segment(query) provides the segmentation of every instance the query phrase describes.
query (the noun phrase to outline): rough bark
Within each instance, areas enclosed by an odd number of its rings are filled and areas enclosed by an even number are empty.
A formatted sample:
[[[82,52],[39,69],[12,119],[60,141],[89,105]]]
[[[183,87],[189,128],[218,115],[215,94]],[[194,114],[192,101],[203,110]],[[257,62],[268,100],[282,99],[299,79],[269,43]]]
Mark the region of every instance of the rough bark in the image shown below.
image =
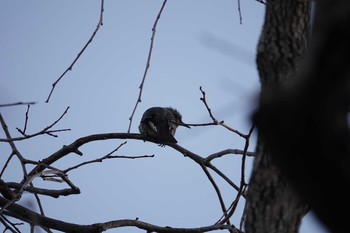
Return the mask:
[[[300,62],[307,48],[307,41],[309,30],[310,5],[309,1],[284,0],[283,1],[273,0],[268,0],[266,6],[265,22],[263,28],[258,46],[257,57],[257,65],[262,86],[261,95],[269,97],[264,99],[265,101],[278,97],[270,95],[271,91],[282,86],[287,86],[300,66]],[[305,213],[306,207],[305,203],[302,201],[286,179],[282,171],[271,157],[270,142],[265,140],[264,136],[259,132],[256,152],[257,156],[255,160],[252,176],[248,192],[246,211],[245,231],[249,233],[255,232],[264,233],[280,233],[285,232],[292,233],[298,231],[301,220]]]
[[[317,4],[317,11],[314,26],[315,30],[312,37],[310,53],[301,72],[296,75],[297,81],[287,88],[274,89],[269,95],[279,97],[273,99],[267,96],[262,96],[263,100],[261,105],[255,116],[255,121],[262,136],[270,148],[271,158],[283,171],[288,180],[292,182],[298,193],[307,201],[318,216],[332,232],[348,232],[348,212],[350,208],[350,174],[349,170],[350,160],[350,136],[348,119],[350,100],[350,33],[349,29],[350,21],[350,2],[346,0],[319,0]]]

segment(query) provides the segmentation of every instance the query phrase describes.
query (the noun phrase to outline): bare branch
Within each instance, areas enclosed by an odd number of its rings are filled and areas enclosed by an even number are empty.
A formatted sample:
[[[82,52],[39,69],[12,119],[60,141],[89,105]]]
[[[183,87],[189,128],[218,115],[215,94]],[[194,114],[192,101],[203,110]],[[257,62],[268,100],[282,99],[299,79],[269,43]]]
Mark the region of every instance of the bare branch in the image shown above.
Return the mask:
[[[228,149],[214,153],[210,155],[206,158],[206,162],[209,162],[217,158],[219,158],[225,155],[232,154],[236,154],[243,155],[245,153],[243,149],[243,151],[238,149]],[[256,156],[255,155],[255,153],[253,152],[246,152],[246,155],[252,157]]]
[[[52,190],[45,189],[34,187],[28,186],[24,188],[24,191],[31,192],[29,193],[34,193],[42,195],[50,196],[56,198],[60,197],[61,196],[66,196],[74,194],[80,194],[80,190],[78,188],[74,189],[70,188],[71,189]],[[17,190],[19,190],[22,186],[21,184],[13,182],[9,182],[7,183],[6,183],[9,188],[13,188]]]
[[[210,163],[209,163],[205,165],[207,166],[207,167],[211,169],[221,177],[231,186],[237,191],[239,191],[239,187],[233,182],[222,172],[212,164]]]
[[[108,229],[131,226],[136,227],[140,229],[146,230],[147,232],[168,233],[197,233],[208,232],[218,230],[231,230],[232,232],[241,233],[243,233],[233,226],[229,225],[214,225],[206,226],[195,228],[175,228],[168,226],[162,227],[137,220],[139,219],[133,220],[123,219],[125,220],[117,220],[99,224],[99,225],[103,227],[104,230],[108,230]]]
[[[72,167],[68,168],[64,170],[63,169],[63,173],[67,173],[72,170],[76,169],[84,165],[99,162],[101,162],[106,159],[112,159],[117,158],[130,159],[147,158],[154,157],[154,155],[133,156],[113,156],[112,154],[118,150],[119,150],[119,148],[127,143],[127,141],[126,141],[121,144],[115,149],[106,155],[99,158],[81,163]]]
[[[17,103],[2,104],[0,104],[0,107],[7,107],[11,106],[24,105],[33,105],[37,103],[38,102],[15,102]]]
[[[223,229],[231,230],[232,232],[243,233],[232,225],[221,225],[215,224],[213,225],[195,228],[173,228],[168,226],[162,227],[137,220],[139,219],[133,220],[129,219],[117,220],[101,223],[97,223],[89,225],[82,225],[70,223],[66,222],[43,216],[29,209],[15,203],[8,207],[8,210],[3,213],[9,216],[15,217],[31,224],[40,226],[65,232],[78,233],[100,233],[107,230],[116,228],[127,227],[134,227],[145,230],[149,232],[170,233],[197,233],[208,232],[216,230],[225,230]],[[8,200],[0,196],[0,206],[4,206],[7,204]]]
[[[107,134],[97,134],[84,137],[78,139],[69,145],[65,146],[48,157],[39,162],[34,169],[32,169],[23,181],[19,184],[20,188],[19,193],[20,194],[25,190],[34,190],[43,194],[51,196],[59,195],[63,195],[64,192],[74,193],[78,193],[79,189],[74,190],[74,187],[72,190],[56,191],[41,190],[33,187],[28,187],[28,184],[36,177],[41,176],[44,169],[50,167],[51,169],[51,164],[70,153],[74,153],[78,151],[79,147],[87,143],[95,141],[113,139],[134,139],[138,140],[149,141],[156,143],[159,143],[152,138],[146,137],[140,134],[114,133]],[[220,191],[215,182],[207,170],[206,166],[210,168],[220,176],[234,188],[239,191],[238,187],[227,177],[214,166],[210,162],[217,155],[212,155],[204,158],[176,144],[169,143],[168,146],[173,148],[191,159],[200,165],[205,173],[212,184],[219,198],[224,214],[227,217],[228,213],[225,207],[224,202],[221,196]],[[100,158],[102,160],[107,158],[112,157],[112,153],[116,151],[122,144],[117,148],[110,153]],[[15,200],[11,200],[13,201],[8,202],[6,207],[7,209],[14,204]],[[62,174],[61,179],[65,178],[64,173],[74,168],[74,167],[61,172]],[[95,160],[89,161],[85,164],[93,162],[97,162],[99,159]],[[226,220],[225,225],[229,218],[225,218]],[[243,152],[244,155],[248,152]],[[6,210],[3,207],[2,211]],[[225,154],[222,151],[221,154]],[[83,166],[81,164],[77,166]],[[240,195],[244,195],[241,192]],[[230,211],[233,209],[232,207]]]
[[[212,177],[208,170],[205,166],[201,166],[204,172],[214,188],[215,191],[218,197],[220,204],[222,210],[225,216],[227,215],[227,211],[224,201],[222,197],[221,192],[215,181]],[[228,220],[227,224],[228,223],[230,225]]]
[[[143,135],[139,134],[117,133],[107,133],[105,134],[97,134],[91,135],[84,137],[78,139],[69,145],[62,148],[43,160],[36,165],[28,175],[28,176],[32,176],[36,174],[41,172],[48,166],[65,156],[71,153],[77,153],[82,156],[82,153],[78,150],[80,146],[94,141],[98,141],[112,139],[129,139],[144,140],[151,141],[157,143],[153,138],[143,136]],[[21,183],[25,183],[25,179],[24,178]]]
[[[26,170],[23,161],[25,161],[24,157],[21,154],[18,150],[15,145],[11,140],[11,138],[12,138],[8,129],[8,127],[1,113],[0,114],[0,122],[4,132],[5,132],[6,137],[12,150],[12,154],[16,155],[21,162],[23,172],[26,174]],[[7,165],[10,160],[10,159],[6,162],[5,166],[7,166]],[[11,159],[14,156],[10,156]],[[2,172],[3,174],[3,171]]]
[[[218,125],[214,122],[215,123],[211,122],[213,123],[205,123],[191,124],[186,124],[189,126],[196,126],[194,127],[199,126],[209,126]]]
[[[0,177],[2,177],[8,165],[15,154],[15,153],[12,152],[8,158],[7,159],[0,173]]]
[[[265,1],[263,0],[256,0],[256,1],[265,5],[266,5],[266,0]]]
[[[25,134],[27,126],[28,120],[29,108],[30,110],[30,105],[27,105],[27,109],[25,115],[25,121],[23,129],[23,134]]]
[[[68,71],[71,71],[74,65],[94,38],[97,32],[100,28],[100,26],[103,26],[103,20],[104,4],[104,0],[101,0],[101,4],[99,20],[97,24],[96,28],[92,35],[89,39],[87,43],[85,44],[83,48],[78,54],[74,60],[71,64],[61,75],[52,85],[52,87],[48,97],[47,98],[45,102],[48,103],[55,88],[59,81],[65,76]]]
[[[240,0],[237,0],[238,8],[239,17],[240,21],[240,24],[242,24],[242,17],[241,8],[241,4]]]
[[[12,199],[16,197],[16,195],[5,182],[1,179],[0,180],[0,191],[1,195],[8,199]]]
[[[57,137],[57,135],[52,134],[56,132],[70,131],[70,129],[48,130],[50,129],[58,123],[64,116],[68,111],[70,107],[67,107],[61,116],[54,122],[50,125],[46,127],[40,131],[36,133],[29,135],[25,133],[26,126],[27,120],[27,112],[26,115],[26,119],[25,128],[22,132],[22,130],[18,128],[16,128],[18,132],[19,132],[24,136],[22,137],[15,137],[17,138],[8,137],[5,139],[1,139],[0,137],[0,142],[9,142],[18,141],[34,137],[39,135],[43,135],[46,134],[55,137]]]
[[[138,97],[135,105],[131,115],[129,118],[130,124],[129,122],[128,131],[126,132],[130,133],[130,131],[134,114],[135,114],[138,105],[141,101],[141,98],[143,90],[144,84],[150,64],[153,48],[154,41],[156,30],[157,24],[161,16],[163,10],[167,1],[168,0],[164,0],[156,19],[152,28],[152,33],[150,46],[147,61],[146,66],[142,80],[140,85],[139,88],[140,89]]]
[[[209,114],[212,119],[214,124],[216,125],[220,125],[232,132],[233,132],[244,138],[245,138],[248,136],[231,127],[225,124],[224,121],[218,121],[214,116],[207,102],[205,97],[206,93],[203,90],[201,86],[200,85],[200,90],[202,94],[202,97],[200,99],[204,104]]]
[[[207,107],[208,112],[214,123],[214,124],[218,125],[219,123],[219,121],[214,117],[210,108],[209,105],[208,105],[205,97],[206,93],[203,91],[202,86],[200,86],[200,90],[202,94],[202,97],[199,99],[204,102],[206,109]]]
[[[243,154],[242,158],[241,169],[241,180],[239,189],[235,199],[232,203],[230,207],[230,211],[228,213],[220,222],[222,224],[227,222],[233,214],[236,209],[241,196],[244,196],[245,194],[245,190],[247,186],[245,179],[245,164],[248,150],[250,141],[250,136],[252,135],[254,128],[254,124],[249,131],[249,132],[246,138],[244,139],[246,140]]]
[[[17,227],[16,225],[23,225],[23,223],[13,223],[7,219],[3,214],[1,217],[0,215],[0,219],[1,223],[5,226],[5,228],[3,232],[7,232],[5,231],[8,230],[12,232],[13,233],[21,233],[21,232]]]

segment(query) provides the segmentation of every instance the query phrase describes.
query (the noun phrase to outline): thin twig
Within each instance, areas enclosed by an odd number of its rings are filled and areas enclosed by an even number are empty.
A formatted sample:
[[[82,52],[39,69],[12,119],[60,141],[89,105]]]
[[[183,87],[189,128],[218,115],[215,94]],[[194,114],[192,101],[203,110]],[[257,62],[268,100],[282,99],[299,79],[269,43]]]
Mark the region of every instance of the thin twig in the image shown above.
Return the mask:
[[[206,166],[211,169],[221,177],[231,186],[237,191],[239,191],[239,187],[235,184],[222,172],[212,164],[211,163],[207,163]]]
[[[225,216],[226,216],[227,212],[227,211],[224,201],[222,197],[221,192],[215,181],[209,172],[207,168],[203,165],[201,166],[204,172],[214,188],[214,190],[215,190],[219,200],[221,208]],[[230,225],[229,222],[228,224]]]
[[[110,159],[114,159],[116,158],[121,159],[119,158],[128,159],[134,159],[145,158],[149,158],[154,157],[154,155],[150,155],[134,156],[113,156],[112,154],[118,150],[119,150],[119,148],[127,143],[127,141],[126,141],[122,143],[117,147],[117,148],[105,155],[99,158],[87,161],[74,166],[66,169],[62,171],[62,172],[66,174],[70,171],[78,168],[85,165],[93,163],[102,162],[103,160]]]
[[[200,90],[202,94],[202,97],[200,98],[201,102],[202,100],[210,116],[213,121],[214,124],[217,125],[219,124],[219,121],[214,117],[210,108],[209,105],[208,105],[205,97],[206,93],[203,91],[202,86],[200,86]]]
[[[193,127],[200,126],[209,126],[218,125],[212,122],[210,123],[205,123],[191,124],[185,124],[189,126],[195,126]]]
[[[237,0],[238,6],[238,10],[239,14],[240,24],[242,24],[242,17],[241,8],[241,4],[240,0]]]
[[[7,159],[0,173],[0,179],[3,175],[3,174],[5,171],[8,165],[15,154],[15,153],[12,152],[8,158]]]
[[[256,1],[265,5],[266,5],[266,0],[265,1],[263,0],[256,0]]]
[[[29,135],[25,133],[25,132],[18,128],[16,128],[18,132],[22,134],[24,136],[22,137],[15,137],[17,138],[8,137],[5,139],[1,139],[0,137],[0,142],[9,142],[18,141],[34,137],[40,135],[46,134],[55,137],[57,137],[58,136],[52,133],[67,131],[71,131],[69,130],[71,129],[48,130],[57,124],[64,116],[68,111],[70,107],[67,107],[60,117],[54,122],[50,125],[46,127],[40,131],[36,133]]]
[[[230,207],[230,209],[226,216],[218,223],[221,224],[227,223],[235,211],[237,207],[241,196],[244,196],[244,192],[246,188],[247,185],[245,181],[245,165],[248,149],[249,148],[250,136],[252,135],[254,128],[254,124],[250,129],[245,140],[244,152],[242,157],[241,170],[241,180],[239,189],[237,194],[236,197],[232,203]]]
[[[13,141],[11,141],[12,138],[8,129],[8,127],[4,119],[3,118],[1,112],[0,115],[0,122],[4,132],[5,132],[6,137],[12,150],[12,153],[17,156],[21,163],[22,169],[25,175],[27,174],[26,171],[26,167],[25,169],[24,163],[25,159],[24,158],[18,150]]]
[[[34,196],[38,205],[40,212],[41,215],[45,216],[45,213],[40,199],[38,194],[36,193],[34,193]],[[33,184],[34,183],[29,183],[31,184],[27,187],[35,188]]]
[[[2,104],[0,104],[0,107],[7,107],[11,106],[24,105],[33,105],[37,103],[38,102],[15,102],[17,103]]]
[[[21,233],[21,231],[15,226],[18,225],[23,225],[23,223],[13,223],[9,220],[8,220],[3,214],[0,218],[1,223],[5,226],[6,226],[6,228],[3,232],[5,232],[6,229],[8,229],[12,232],[15,233]]]
[[[140,91],[135,105],[131,115],[129,118],[130,123],[129,121],[128,131],[126,132],[130,133],[130,131],[134,114],[135,114],[138,105],[141,101],[141,98],[143,90],[144,84],[150,65],[153,48],[154,40],[155,37],[157,24],[161,16],[163,10],[167,1],[168,0],[164,0],[156,19],[152,28],[152,33],[150,46],[147,61],[146,66],[141,83],[139,87]]]
[[[206,162],[209,162],[217,158],[219,158],[225,155],[232,154],[243,155],[245,153],[244,149],[243,151],[238,149],[228,149],[214,153],[210,155],[206,158]],[[253,152],[246,152],[247,157],[248,156],[253,157],[255,156],[255,153]]]
[[[40,131],[36,133],[32,134],[25,134],[25,136],[12,138],[10,139],[4,139],[0,138],[0,142],[18,141],[19,141],[35,137],[37,136],[46,134],[53,137],[58,137],[58,135],[52,133],[71,131],[71,129],[69,128],[66,129],[50,130],[44,131]],[[16,128],[21,134],[22,132],[19,128]]]
[[[32,186],[27,186],[24,190],[27,192],[43,195],[48,196],[55,198],[57,198],[61,196],[66,196],[74,194],[80,194],[80,190],[78,188],[76,189],[69,188],[58,190],[52,190],[39,188]],[[22,186],[21,184],[12,182],[8,182],[7,185],[11,188],[19,190]]]
[[[241,137],[245,138],[248,136],[231,127],[225,124],[224,121],[218,121],[214,116],[206,100],[206,94],[203,90],[201,85],[200,87],[200,90],[202,94],[202,97],[200,99],[204,104],[212,120],[215,125],[220,125],[232,132],[237,134]]]
[[[23,129],[23,134],[25,134],[27,128],[28,118],[29,111],[30,107],[29,103],[27,106],[27,109],[25,115],[25,121]]]
[[[101,0],[101,4],[99,20],[97,24],[96,28],[92,35],[89,39],[87,43],[85,44],[83,48],[78,54],[74,60],[71,64],[61,75],[52,85],[52,87],[48,97],[47,98],[45,102],[48,103],[55,88],[59,81],[65,76],[68,71],[71,71],[74,65],[94,38],[96,34],[100,28],[100,26],[103,26],[103,20],[104,4],[104,0]]]

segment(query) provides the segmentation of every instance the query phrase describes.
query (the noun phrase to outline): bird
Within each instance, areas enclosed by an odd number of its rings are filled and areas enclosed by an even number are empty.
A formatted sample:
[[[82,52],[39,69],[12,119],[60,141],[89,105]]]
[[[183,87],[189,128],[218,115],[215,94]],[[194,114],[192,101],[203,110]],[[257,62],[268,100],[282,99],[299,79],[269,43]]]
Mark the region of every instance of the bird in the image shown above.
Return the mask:
[[[174,137],[176,130],[179,125],[190,128],[190,126],[182,122],[182,115],[175,109],[171,107],[151,107],[145,111],[140,121],[139,130],[142,135],[149,136],[157,140],[161,145],[165,145],[162,143],[177,143],[177,141]]]

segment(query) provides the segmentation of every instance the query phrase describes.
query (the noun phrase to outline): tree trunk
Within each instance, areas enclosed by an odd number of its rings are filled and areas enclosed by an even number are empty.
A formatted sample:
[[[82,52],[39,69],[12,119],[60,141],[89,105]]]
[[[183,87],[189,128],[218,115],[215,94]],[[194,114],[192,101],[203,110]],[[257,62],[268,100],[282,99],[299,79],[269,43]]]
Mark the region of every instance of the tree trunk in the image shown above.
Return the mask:
[[[349,120],[350,98],[350,33],[349,29],[350,21],[350,0],[320,0],[316,1],[317,7],[313,34],[307,58],[300,72],[295,75],[296,81],[291,85],[285,85],[267,91],[263,93],[259,108],[254,117],[262,142],[258,147],[268,148],[269,157],[283,172],[295,189],[307,202],[323,223],[334,233],[349,232],[348,221],[348,212],[350,208],[350,141]],[[261,178],[254,176],[250,193],[250,208],[248,212],[250,218],[248,226],[258,219],[255,215],[265,214],[252,209],[259,198],[252,192],[261,190],[252,185],[264,186],[257,181],[263,182]],[[257,160],[253,176],[260,175],[256,172],[260,168]],[[260,160],[267,156],[260,151]]]
[[[270,95],[270,91],[283,86],[287,86],[300,66],[300,62],[306,50],[309,32],[310,12],[310,1],[282,0],[267,0],[266,7],[265,21],[258,46],[257,57],[257,64],[262,88],[261,93],[262,96],[269,96],[263,100],[275,99],[277,97]],[[299,197],[293,189],[279,168],[271,158],[270,145],[259,132],[254,165],[247,197],[246,213],[245,232],[250,233],[254,232],[265,233],[281,233],[286,232],[291,233],[298,232],[301,220],[305,213],[306,205]]]

